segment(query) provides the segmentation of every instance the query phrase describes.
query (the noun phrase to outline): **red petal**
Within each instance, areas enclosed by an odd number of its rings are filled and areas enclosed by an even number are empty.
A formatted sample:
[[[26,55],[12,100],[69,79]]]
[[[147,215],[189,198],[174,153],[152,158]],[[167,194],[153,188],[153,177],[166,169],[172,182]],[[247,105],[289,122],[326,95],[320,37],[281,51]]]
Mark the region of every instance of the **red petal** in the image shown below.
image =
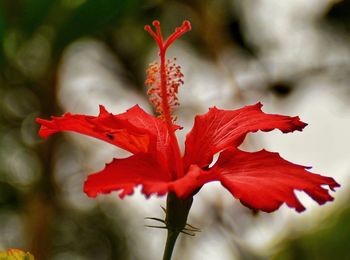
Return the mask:
[[[245,152],[235,149],[230,149],[222,153],[212,170],[218,175],[222,184],[231,192],[233,196],[240,200],[242,204],[250,208],[267,212],[271,212],[276,210],[284,203],[300,212],[306,209],[304,208],[295,195],[294,190],[303,191],[320,204],[320,205],[333,200],[326,189],[320,185],[328,185],[331,190],[340,186],[333,178],[323,176],[306,171],[306,167],[294,164],[281,158],[278,153],[272,153],[264,150],[253,153]]]
[[[171,158],[173,159],[170,141],[171,141],[166,123],[159,119],[147,113],[136,105],[124,113],[116,115],[111,114],[101,105],[99,116],[74,115],[67,113],[62,117],[52,117],[51,121],[38,118],[37,122],[42,125],[39,131],[39,135],[44,138],[60,131],[73,131],[100,139],[113,144],[135,154],[140,153],[148,153],[152,155],[164,169],[168,169],[168,171],[175,170],[175,163]],[[174,126],[175,130],[181,128],[178,126]]]
[[[193,196],[204,184],[208,182],[217,180],[220,178],[219,177],[215,171],[205,171],[200,168],[196,165],[191,165],[185,176],[171,183],[169,187],[170,190],[174,191],[179,198],[186,198],[190,196]]]
[[[171,140],[166,123],[158,118],[148,114],[144,111],[138,106],[134,106],[125,113],[118,115],[120,119],[124,119],[129,121],[133,125],[138,128],[148,132],[152,138],[150,142],[151,144],[149,152],[154,154],[161,165],[165,168],[169,169],[169,171],[175,171],[176,167],[175,166],[176,164],[173,160],[172,150],[171,145]],[[181,126],[174,125],[174,130],[181,129]]]
[[[109,193],[113,191],[121,190],[122,192],[118,195],[122,198],[127,195],[131,195],[136,186],[142,184],[143,186],[142,191],[147,197],[154,193],[160,195],[164,195],[168,190],[168,184],[171,179],[171,177],[157,162],[150,154],[139,153],[128,158],[122,159],[115,159],[110,163],[101,171],[97,173],[89,175],[84,185],[84,192],[91,197],[95,197],[101,193]]]
[[[126,112],[118,115],[119,119],[126,120],[138,129],[142,129],[143,132],[147,132],[156,139],[155,142],[156,147],[153,147],[159,151],[163,151],[168,148],[170,143],[170,139],[166,123],[158,118],[151,115],[147,113],[138,106],[136,105],[130,109]],[[175,130],[180,129],[181,127],[174,125]]]
[[[149,151],[150,142],[153,142],[153,148],[154,150],[158,140],[165,147],[167,144],[165,140],[167,140],[167,129],[164,122],[146,113],[140,107],[135,106],[124,113],[117,115],[110,114],[103,106],[100,106],[100,111],[99,116],[76,115],[68,113],[64,114],[63,117],[52,117],[51,121],[37,118],[37,122],[42,125],[39,131],[39,135],[44,138],[60,131],[71,131],[76,132],[100,139],[115,145],[133,153],[144,152]]]
[[[208,113],[196,117],[193,129],[188,134],[186,140],[186,146],[184,158],[185,164],[185,168],[192,164],[196,164],[200,167],[206,167],[211,163],[214,154],[218,152],[233,146],[236,147],[242,143],[247,133],[251,132],[255,132],[259,130],[264,131],[270,131],[274,129],[278,129],[285,133],[296,130],[300,131],[307,125],[298,119],[300,117],[293,117],[270,114],[266,114],[260,110],[263,104],[259,103],[254,105],[235,110],[221,110],[214,107],[210,109]]]

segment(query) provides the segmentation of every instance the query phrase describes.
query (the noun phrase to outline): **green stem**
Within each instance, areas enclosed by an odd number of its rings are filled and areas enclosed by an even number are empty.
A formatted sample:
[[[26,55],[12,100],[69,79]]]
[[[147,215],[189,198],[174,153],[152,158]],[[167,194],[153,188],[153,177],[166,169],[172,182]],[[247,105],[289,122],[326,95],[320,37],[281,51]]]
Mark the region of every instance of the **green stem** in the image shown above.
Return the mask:
[[[178,198],[175,193],[169,191],[167,198],[166,218],[165,220],[168,231],[167,235],[167,239],[165,247],[163,256],[163,260],[170,260],[175,246],[176,241],[181,231],[185,228],[189,212],[194,198],[190,197],[185,199]]]
[[[179,232],[174,231],[170,230],[168,230],[166,243],[164,251],[163,260],[171,260],[172,255]]]

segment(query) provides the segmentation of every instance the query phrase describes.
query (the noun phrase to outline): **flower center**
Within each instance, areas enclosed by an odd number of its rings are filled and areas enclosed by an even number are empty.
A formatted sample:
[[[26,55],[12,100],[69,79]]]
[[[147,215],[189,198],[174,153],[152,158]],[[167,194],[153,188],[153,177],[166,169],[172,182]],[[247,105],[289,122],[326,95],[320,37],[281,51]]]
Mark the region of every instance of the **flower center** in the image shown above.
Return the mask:
[[[180,66],[175,64],[175,58],[166,60],[166,52],[169,46],[178,38],[183,34],[191,29],[190,21],[184,21],[181,27],[176,28],[174,33],[172,34],[164,41],[161,31],[159,21],[153,21],[152,25],[156,28],[154,32],[147,24],[144,28],[154,39],[157,42],[159,50],[160,62],[155,62],[150,65],[147,71],[147,78],[145,84],[149,86],[148,95],[150,95],[150,101],[153,103],[160,118],[166,122],[171,142],[172,156],[168,159],[173,162],[175,167],[175,173],[172,169],[173,180],[183,177],[184,173],[183,164],[180,150],[175,133],[174,121],[177,119],[172,114],[174,107],[179,105],[177,95],[179,86],[183,84],[183,75]]]
[[[172,114],[174,108],[179,105],[177,95],[179,87],[183,84],[183,76],[180,66],[175,64],[176,58],[170,59],[166,59],[166,50],[174,41],[187,31],[191,29],[190,23],[188,21],[184,21],[181,27],[177,27],[175,31],[164,43],[159,21],[154,21],[153,25],[156,29],[155,33],[150,26],[145,26],[145,30],[148,31],[158,44],[159,50],[160,62],[152,62],[147,70],[147,78],[145,84],[149,87],[148,94],[151,102],[155,107],[160,118],[169,124],[173,124],[176,119]]]

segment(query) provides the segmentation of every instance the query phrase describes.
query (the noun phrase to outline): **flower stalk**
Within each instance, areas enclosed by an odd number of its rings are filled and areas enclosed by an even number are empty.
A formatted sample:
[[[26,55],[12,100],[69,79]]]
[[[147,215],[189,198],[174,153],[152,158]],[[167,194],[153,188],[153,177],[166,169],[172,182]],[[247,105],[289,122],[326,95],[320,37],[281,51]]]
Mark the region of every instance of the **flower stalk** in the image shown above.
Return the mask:
[[[163,256],[163,260],[171,260],[172,255],[179,232],[176,232],[168,230],[167,236],[166,243]]]
[[[169,191],[167,198],[166,217],[165,222],[167,229],[167,238],[165,247],[164,251],[163,260],[170,260],[178,237],[181,232],[183,232],[187,224],[187,218],[191,207],[193,202],[193,198],[191,195],[189,198],[183,199],[178,198],[175,193]]]

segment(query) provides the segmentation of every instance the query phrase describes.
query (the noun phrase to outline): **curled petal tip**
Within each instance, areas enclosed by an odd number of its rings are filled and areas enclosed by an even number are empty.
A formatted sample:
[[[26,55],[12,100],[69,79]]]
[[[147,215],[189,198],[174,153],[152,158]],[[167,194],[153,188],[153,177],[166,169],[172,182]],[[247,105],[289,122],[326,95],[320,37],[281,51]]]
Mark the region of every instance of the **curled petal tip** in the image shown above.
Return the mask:
[[[263,106],[264,105],[260,102],[259,102],[255,104],[258,108],[262,108]]]
[[[35,119],[36,123],[40,124],[44,124],[47,120],[41,119],[42,118],[37,118]]]
[[[57,128],[57,125],[52,121],[39,118],[37,118],[35,119],[36,123],[37,123],[48,128]]]
[[[106,115],[110,114],[109,113],[103,105],[99,105],[99,115],[101,116]]]
[[[301,213],[305,211],[307,209],[303,206],[301,206],[294,209],[299,213]]]
[[[87,196],[94,199],[95,198],[96,198],[98,194],[96,192],[92,192],[88,190],[87,191],[84,187],[84,191]]]

